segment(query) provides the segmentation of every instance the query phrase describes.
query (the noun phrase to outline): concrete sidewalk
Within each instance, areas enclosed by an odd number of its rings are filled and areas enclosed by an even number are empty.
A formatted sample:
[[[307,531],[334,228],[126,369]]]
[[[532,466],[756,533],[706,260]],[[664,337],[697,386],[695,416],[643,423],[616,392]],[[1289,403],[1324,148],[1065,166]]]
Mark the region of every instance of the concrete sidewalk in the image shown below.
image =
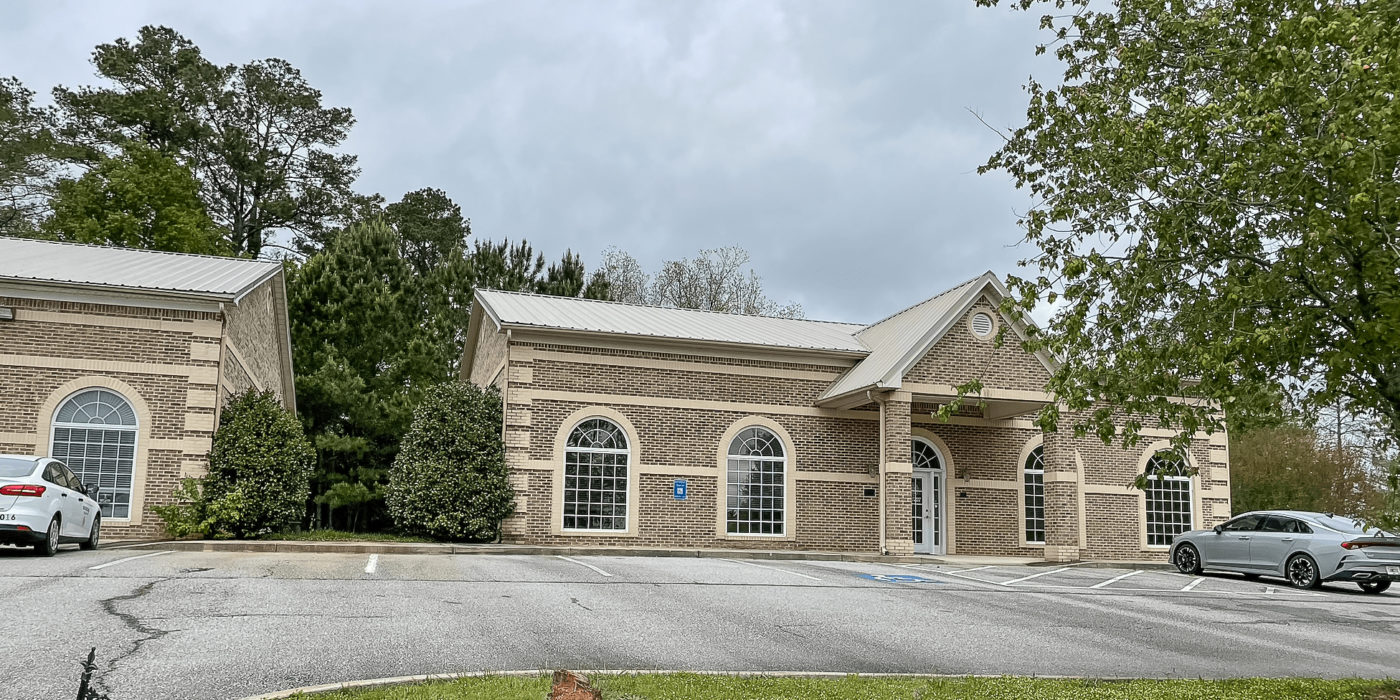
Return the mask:
[[[184,540],[180,541],[156,541],[125,545],[131,549],[156,549],[181,551],[371,554],[537,555],[546,556],[619,556],[831,561],[897,564],[921,564],[975,567],[988,566],[1063,566],[1154,570],[1173,568],[1163,562],[1085,561],[1062,564],[1038,558],[967,555],[882,555],[871,553],[831,552],[795,550],[630,548],[626,547],[560,547],[502,544],[471,544],[350,541],[248,540]]]

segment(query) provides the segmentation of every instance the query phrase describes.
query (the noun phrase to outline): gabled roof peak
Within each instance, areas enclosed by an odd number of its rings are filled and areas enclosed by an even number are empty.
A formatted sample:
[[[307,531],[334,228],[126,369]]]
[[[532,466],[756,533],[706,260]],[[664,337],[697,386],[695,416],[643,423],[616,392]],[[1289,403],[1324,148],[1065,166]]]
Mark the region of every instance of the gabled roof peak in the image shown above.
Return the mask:
[[[947,295],[955,293],[967,286],[985,278],[995,279],[995,274],[990,270],[956,284],[924,300],[893,313],[879,320],[865,326],[862,331],[884,323]]]

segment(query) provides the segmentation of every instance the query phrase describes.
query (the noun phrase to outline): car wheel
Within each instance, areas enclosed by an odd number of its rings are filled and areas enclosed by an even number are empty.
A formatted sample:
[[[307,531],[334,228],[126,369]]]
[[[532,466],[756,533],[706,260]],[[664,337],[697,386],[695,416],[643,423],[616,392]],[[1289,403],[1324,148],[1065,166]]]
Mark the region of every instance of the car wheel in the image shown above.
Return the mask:
[[[60,520],[56,517],[51,520],[48,528],[45,539],[41,542],[34,545],[36,555],[48,557],[54,556],[58,551],[60,527]]]
[[[1199,552],[1194,545],[1187,543],[1179,546],[1174,555],[1173,562],[1177,568],[1181,573],[1194,575],[1200,573],[1202,569]]]
[[[95,518],[92,527],[89,538],[80,544],[80,549],[85,550],[94,550],[98,548],[99,544],[99,540],[101,517]]]
[[[1316,563],[1309,555],[1299,554],[1288,560],[1285,571],[1289,583],[1297,588],[1306,589],[1314,589],[1321,586],[1321,577]]]
[[[1379,594],[1387,590],[1391,586],[1391,581],[1370,581],[1368,582],[1360,582],[1358,585],[1363,592],[1370,594]]]

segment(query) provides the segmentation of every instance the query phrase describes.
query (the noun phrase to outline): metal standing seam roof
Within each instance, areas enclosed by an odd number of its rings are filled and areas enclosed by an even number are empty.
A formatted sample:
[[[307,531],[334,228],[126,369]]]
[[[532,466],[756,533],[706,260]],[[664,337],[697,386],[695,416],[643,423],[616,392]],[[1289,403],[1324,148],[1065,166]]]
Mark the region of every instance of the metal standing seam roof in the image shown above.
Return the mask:
[[[994,273],[989,271],[871,325],[761,317],[479,289],[477,299],[484,311],[503,326],[530,327],[624,335],[843,352],[862,357],[857,363],[828,387],[818,402],[872,388],[898,388],[904,373],[944,334],[989,287],[1001,297],[1007,293]]]
[[[281,262],[164,252],[38,240],[0,237],[0,281],[8,281],[103,287],[150,293],[175,294],[233,300],[280,270]]]
[[[479,290],[476,297],[489,315],[502,325],[630,335],[637,336],[841,352],[864,355],[869,349],[854,336],[863,327],[856,324],[744,315],[492,290]]]

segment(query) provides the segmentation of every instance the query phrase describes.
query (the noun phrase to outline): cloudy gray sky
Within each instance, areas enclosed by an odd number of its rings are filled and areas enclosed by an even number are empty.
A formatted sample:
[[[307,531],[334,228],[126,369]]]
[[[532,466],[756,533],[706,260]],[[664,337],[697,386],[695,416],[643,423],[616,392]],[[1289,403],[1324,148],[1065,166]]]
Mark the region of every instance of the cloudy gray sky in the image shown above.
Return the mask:
[[[1033,56],[1037,17],[1004,9],[975,8],[973,0],[734,2],[218,2],[7,2],[0,9],[0,75],[14,75],[35,91],[95,82],[88,58],[94,45],[133,35],[144,24],[170,25],[192,40],[216,63],[236,63],[273,56],[289,59],[325,97],[326,104],[352,107],[358,121],[344,149],[359,156],[363,172],[358,188],[394,200],[408,190],[440,187],[463,206],[478,237],[528,239],[551,258],[572,247],[591,265],[610,244],[629,251],[647,267],[709,247],[735,244],[749,249],[772,297],[801,302],[811,318],[869,322],[989,268],[1005,274],[1025,254],[1015,222],[1027,199],[1002,176],[975,173],[999,141],[969,110],[1000,126],[1019,125],[1026,104],[1021,87],[1029,75],[1054,75],[1052,59]]]

